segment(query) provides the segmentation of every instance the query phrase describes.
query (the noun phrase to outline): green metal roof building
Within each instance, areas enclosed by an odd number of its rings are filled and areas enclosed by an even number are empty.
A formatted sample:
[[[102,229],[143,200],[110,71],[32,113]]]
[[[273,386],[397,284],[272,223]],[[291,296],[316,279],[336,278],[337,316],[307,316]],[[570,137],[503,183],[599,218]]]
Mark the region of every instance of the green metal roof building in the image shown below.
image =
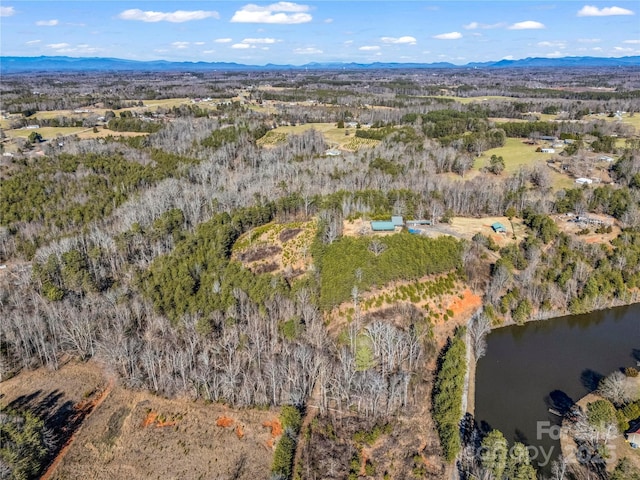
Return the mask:
[[[502,224],[500,222],[496,222],[492,224],[491,227],[496,233],[506,233],[507,231],[506,227]]]
[[[395,226],[394,222],[390,221],[371,221],[371,227],[372,231],[376,232],[377,231],[393,231],[395,230]]]

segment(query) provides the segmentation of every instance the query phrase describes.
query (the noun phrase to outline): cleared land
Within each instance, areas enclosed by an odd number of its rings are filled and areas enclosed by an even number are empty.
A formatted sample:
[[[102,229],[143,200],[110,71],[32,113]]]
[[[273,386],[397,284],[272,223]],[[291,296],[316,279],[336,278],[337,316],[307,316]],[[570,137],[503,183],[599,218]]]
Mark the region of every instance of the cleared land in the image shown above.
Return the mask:
[[[54,479],[86,479],[125,480],[157,478],[231,478],[246,479],[265,478],[271,466],[273,448],[280,433],[270,426],[279,419],[276,410],[235,410],[220,404],[205,404],[184,399],[168,400],[147,393],[127,390],[116,385],[103,402],[91,413],[77,430],[66,454],[49,478]],[[97,394],[108,382],[100,367],[93,362],[79,363],[72,362],[53,372],[43,368],[25,372],[1,384],[2,403],[35,408],[38,414],[50,419],[64,419],[65,412],[71,415]],[[65,422],[57,428],[67,427]]]
[[[317,225],[315,221],[295,222],[284,224],[271,223],[251,230],[240,237],[233,248],[233,258],[240,261],[247,268],[256,273],[284,273],[293,278],[302,275],[308,271],[312,262],[310,249],[317,230]]]
[[[459,238],[463,238],[470,241],[476,233],[480,233],[493,239],[498,245],[503,246],[516,241],[520,241],[525,238],[526,228],[522,223],[522,219],[513,218],[511,225],[507,217],[499,217],[484,217],[480,218],[458,217],[452,218],[450,223],[441,223],[430,226],[419,227],[422,234],[431,237],[437,237],[443,235],[450,235]],[[352,220],[345,220],[343,224],[343,236],[349,236],[356,237],[364,235],[369,235],[372,239],[379,236],[392,235],[396,232],[380,232],[372,233],[370,226],[370,221],[360,218]],[[491,227],[492,223],[502,223],[507,229],[507,234],[495,233]],[[512,240],[515,232],[516,240]],[[514,232],[512,230],[512,223]]]
[[[551,216],[562,232],[570,234],[587,243],[608,244],[621,233],[621,228],[616,225],[616,220],[612,217],[606,215],[589,213],[588,218],[592,221],[597,222],[601,222],[601,224],[596,223],[580,222],[575,221],[575,215],[556,214]],[[601,226],[611,226],[611,232],[596,233],[596,230]]]

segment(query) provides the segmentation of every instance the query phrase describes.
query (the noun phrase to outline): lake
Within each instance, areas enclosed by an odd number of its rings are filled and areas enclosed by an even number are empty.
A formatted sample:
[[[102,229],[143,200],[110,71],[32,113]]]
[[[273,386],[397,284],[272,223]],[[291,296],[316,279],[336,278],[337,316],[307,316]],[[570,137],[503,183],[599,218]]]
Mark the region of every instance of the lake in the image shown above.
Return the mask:
[[[509,442],[519,441],[536,447],[529,450],[539,457],[532,460],[540,467],[545,467],[549,457],[555,458],[560,452],[559,443],[551,437],[554,430],[551,426],[560,424],[560,417],[549,412],[549,408],[563,412],[574,402],[597,387],[599,379],[622,367],[635,365],[640,359],[640,305],[636,304],[587,314],[563,317],[502,328],[492,331],[487,339],[487,354],[477,362],[476,376],[475,419],[482,427],[501,430]]]

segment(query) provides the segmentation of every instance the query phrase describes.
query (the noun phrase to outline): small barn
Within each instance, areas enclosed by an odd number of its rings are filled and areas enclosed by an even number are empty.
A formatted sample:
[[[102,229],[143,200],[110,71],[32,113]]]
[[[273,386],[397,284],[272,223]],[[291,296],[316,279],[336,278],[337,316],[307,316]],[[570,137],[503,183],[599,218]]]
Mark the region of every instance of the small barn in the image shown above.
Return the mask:
[[[491,227],[495,233],[506,233],[507,231],[506,227],[501,223],[500,222],[496,222],[491,225]]]
[[[372,231],[376,232],[395,231],[395,224],[391,221],[371,221],[371,227]]]

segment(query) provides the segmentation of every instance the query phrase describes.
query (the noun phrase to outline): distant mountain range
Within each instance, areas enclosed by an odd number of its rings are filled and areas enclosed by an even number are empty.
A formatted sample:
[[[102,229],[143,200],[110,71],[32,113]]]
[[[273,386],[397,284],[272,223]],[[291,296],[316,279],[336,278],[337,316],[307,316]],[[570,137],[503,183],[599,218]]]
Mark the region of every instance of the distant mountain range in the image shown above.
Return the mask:
[[[155,61],[139,61],[111,58],[77,58],[60,56],[19,57],[0,56],[0,73],[4,74],[34,72],[111,71],[224,71],[311,70],[348,70],[415,69],[459,69],[480,68],[485,69],[508,68],[551,68],[574,67],[640,67],[640,56],[634,56],[615,58],[587,57],[539,58],[529,58],[517,60],[504,60],[489,62],[474,62],[463,65],[457,65],[445,62],[431,63],[382,63],[378,62],[365,64],[357,63],[318,63],[314,62],[302,65],[282,65],[270,64],[258,66],[226,62],[173,62],[161,60]]]

